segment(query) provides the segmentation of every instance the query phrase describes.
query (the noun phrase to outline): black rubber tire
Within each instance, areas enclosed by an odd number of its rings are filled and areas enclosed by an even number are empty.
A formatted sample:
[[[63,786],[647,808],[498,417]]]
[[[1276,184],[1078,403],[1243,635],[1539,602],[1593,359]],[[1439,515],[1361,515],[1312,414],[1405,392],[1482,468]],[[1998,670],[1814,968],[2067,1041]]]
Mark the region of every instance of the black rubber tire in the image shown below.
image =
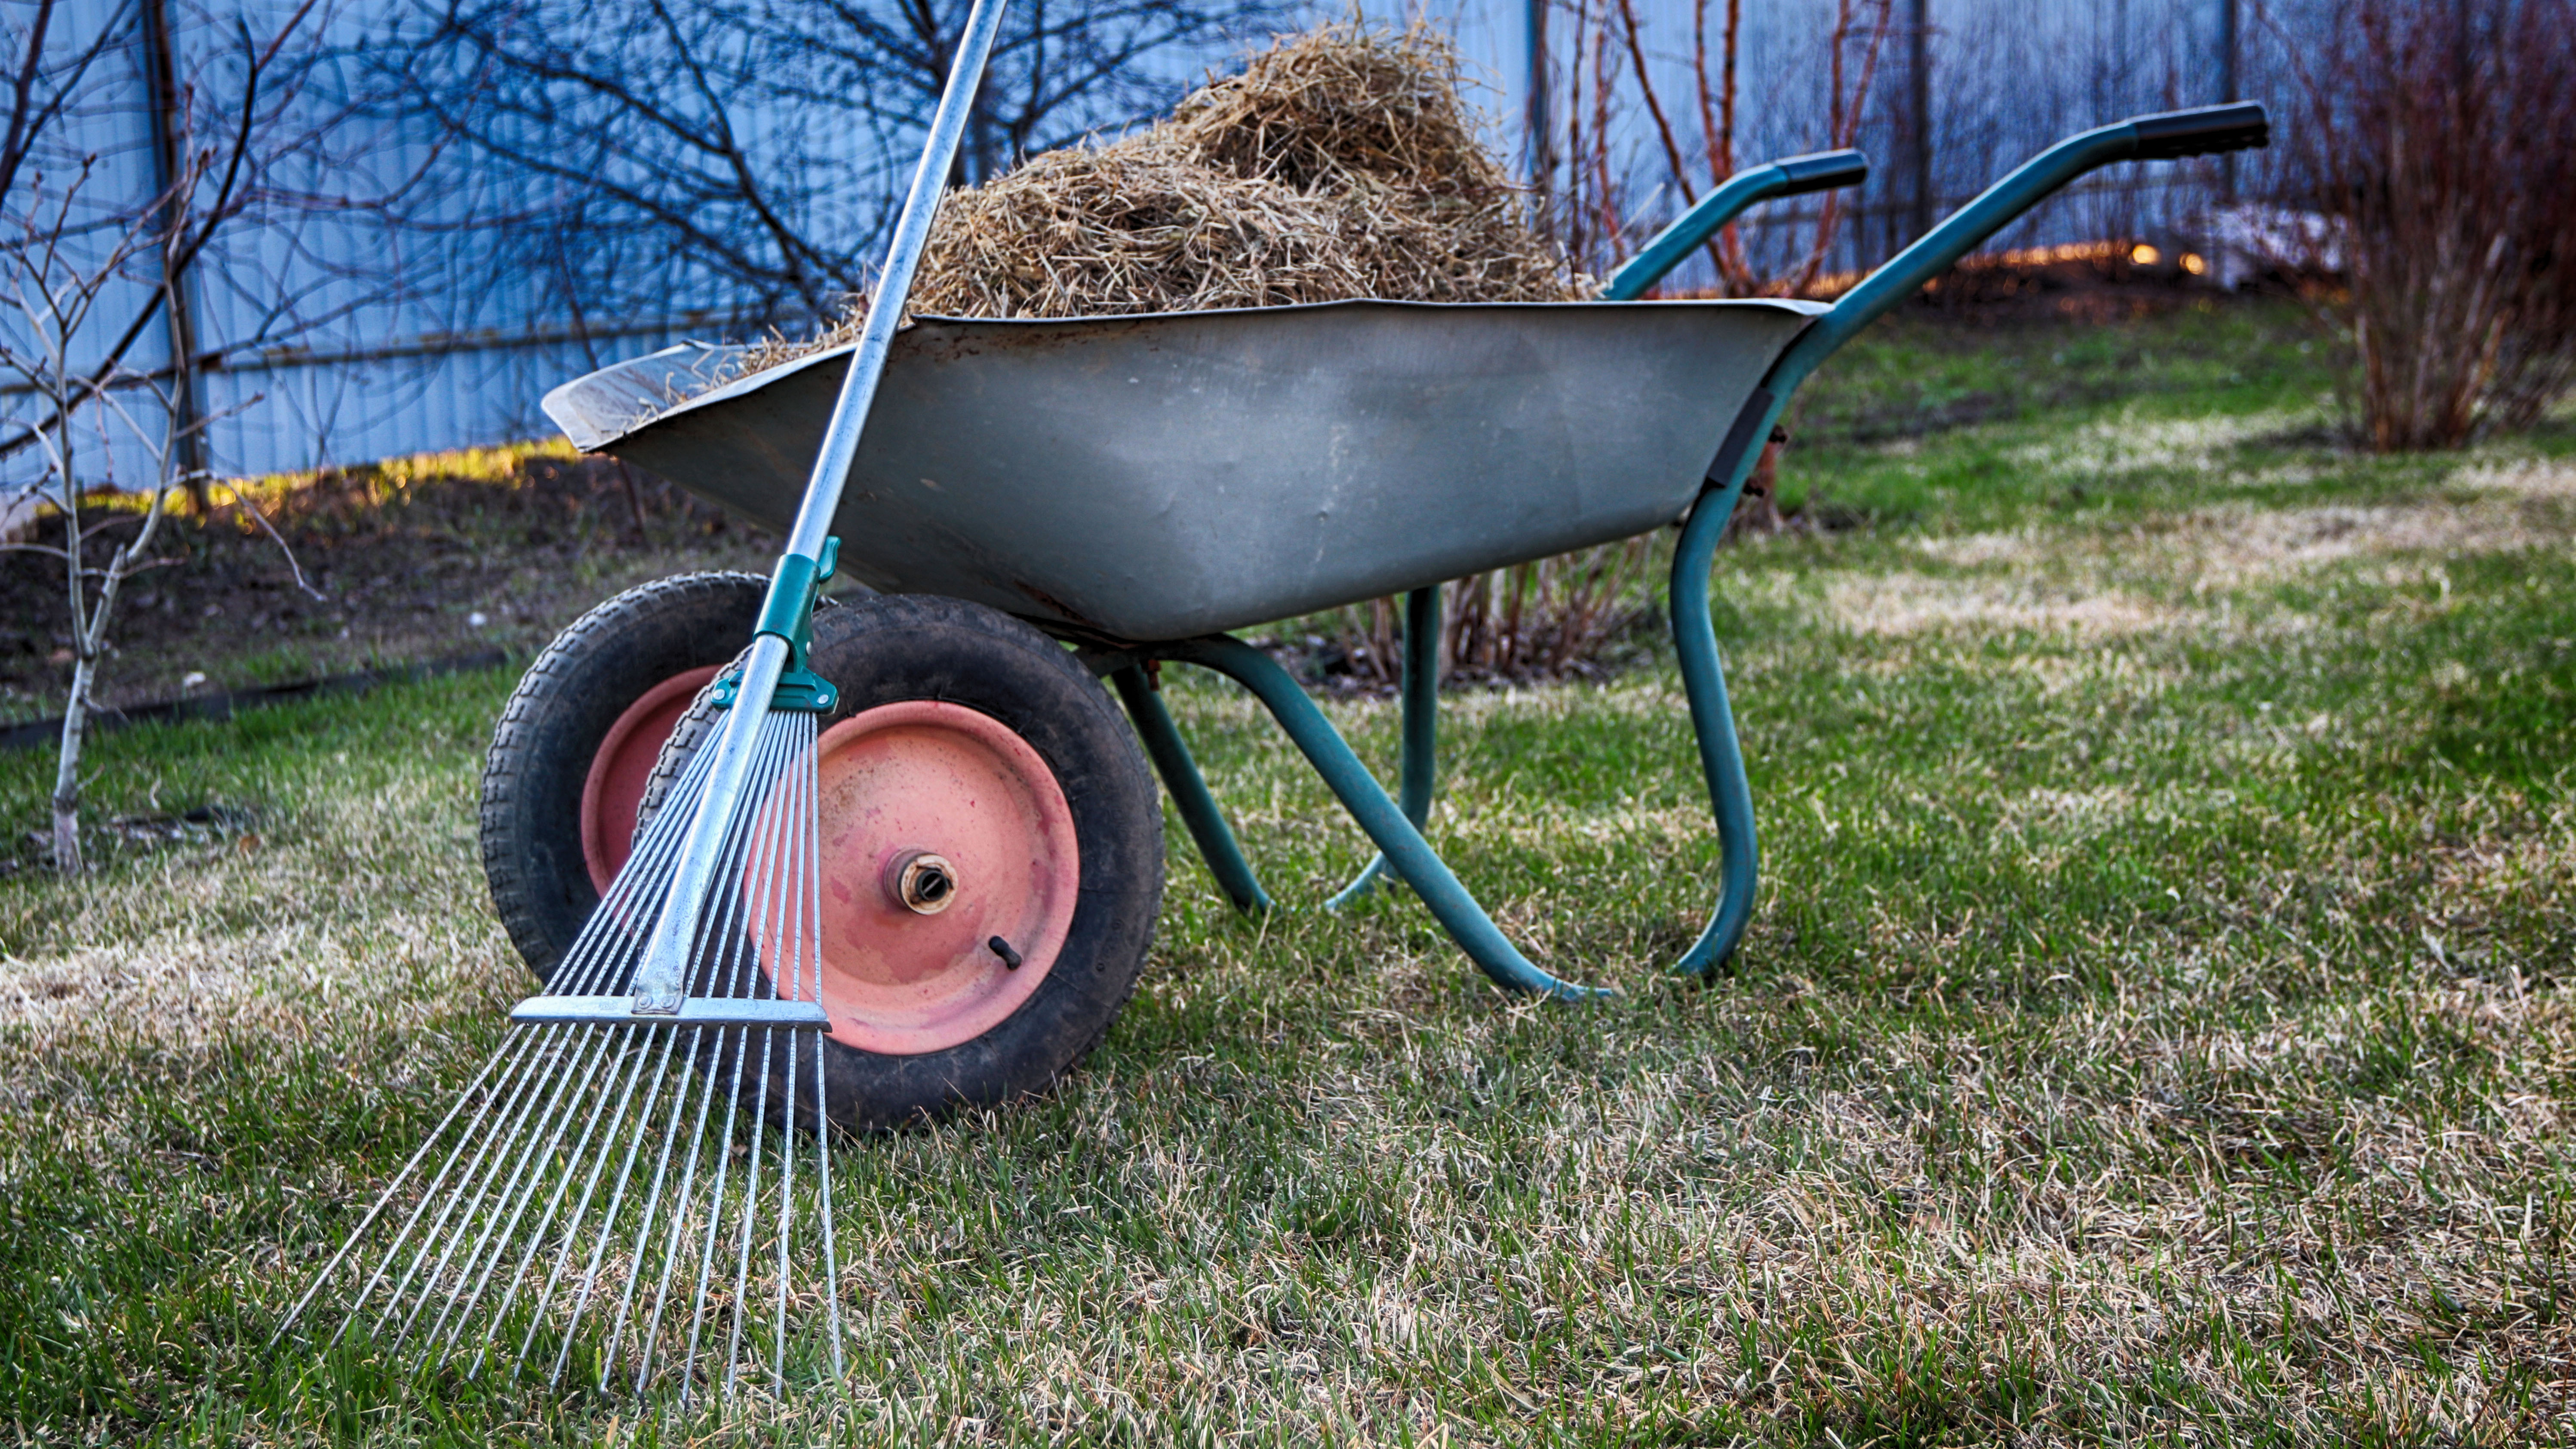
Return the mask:
[[[1060,645],[1027,624],[981,605],[925,594],[868,597],[816,620],[810,667],[837,686],[841,697],[828,723],[886,703],[930,699],[966,706],[998,720],[1025,740],[1052,769],[1074,819],[1081,878],[1066,942],[1037,991],[1012,1015],[971,1041],[930,1054],[890,1055],[824,1042],[826,1112],[834,1124],[851,1131],[880,1130],[935,1120],[961,1108],[1000,1105],[1041,1093],[1098,1045],[1133,991],[1150,944],[1164,886],[1163,824],[1158,787],[1126,718],[1099,682]],[[756,1045],[745,1076],[768,1079],[758,1088],[745,1084],[746,1108],[813,1126],[810,1057],[793,1103],[784,1102],[783,1069],[764,1071]],[[646,799],[687,761],[686,739],[703,738],[713,704],[703,695],[665,751]],[[729,1062],[711,1050],[700,1064],[730,1073]]]
[[[727,662],[743,649],[758,615],[768,582],[756,574],[708,571],[665,578],[631,588],[598,605],[558,635],[525,674],[501,713],[481,781],[480,840],[484,869],[496,911],[513,945],[541,982],[550,976],[599,901],[581,849],[580,804],[591,763],[612,725],[643,694],[678,673]]]

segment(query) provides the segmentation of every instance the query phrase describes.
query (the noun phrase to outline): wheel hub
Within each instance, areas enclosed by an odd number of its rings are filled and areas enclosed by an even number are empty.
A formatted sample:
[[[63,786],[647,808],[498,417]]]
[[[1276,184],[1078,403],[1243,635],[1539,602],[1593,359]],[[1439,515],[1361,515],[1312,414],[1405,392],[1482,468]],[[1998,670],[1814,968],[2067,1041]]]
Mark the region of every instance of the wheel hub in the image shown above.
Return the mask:
[[[946,857],[925,850],[909,850],[900,853],[889,862],[884,888],[889,898],[905,909],[921,915],[933,915],[945,910],[955,900],[958,887],[954,865]]]
[[[1029,744],[1002,722],[965,706],[923,700],[876,706],[833,725],[816,743],[818,838],[822,854],[820,991],[837,1041],[872,1053],[917,1054],[959,1046],[1001,1023],[1038,991],[1069,935],[1081,880],[1073,815],[1051,769]],[[792,946],[763,940],[764,958],[781,963]]]

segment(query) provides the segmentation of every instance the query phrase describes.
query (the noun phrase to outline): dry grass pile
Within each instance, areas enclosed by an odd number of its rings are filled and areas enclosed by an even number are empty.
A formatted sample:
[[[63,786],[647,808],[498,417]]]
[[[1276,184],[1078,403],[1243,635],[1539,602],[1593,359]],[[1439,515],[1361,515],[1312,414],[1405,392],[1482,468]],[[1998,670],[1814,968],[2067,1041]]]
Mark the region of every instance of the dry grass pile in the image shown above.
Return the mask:
[[[1363,297],[1431,301],[1547,301],[1589,297],[1597,288],[1530,224],[1523,196],[1476,137],[1475,118],[1461,97],[1458,57],[1446,41],[1420,26],[1399,32],[1343,21],[1285,39],[1187,97],[1169,118],[1128,139],[1043,153],[984,186],[945,199],[909,303],[918,314],[982,317],[1073,317],[1318,302]],[[857,306],[816,338],[759,349],[754,368],[855,339],[865,312]]]

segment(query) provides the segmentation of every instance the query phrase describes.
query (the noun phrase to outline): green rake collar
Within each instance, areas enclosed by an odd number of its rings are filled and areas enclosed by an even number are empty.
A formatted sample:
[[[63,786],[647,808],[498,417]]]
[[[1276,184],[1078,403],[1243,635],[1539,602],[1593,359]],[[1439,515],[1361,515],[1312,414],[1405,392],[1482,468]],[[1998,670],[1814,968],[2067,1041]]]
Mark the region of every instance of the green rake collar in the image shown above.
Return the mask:
[[[812,641],[812,617],[821,584],[835,575],[840,542],[836,535],[825,538],[818,560],[788,552],[778,562],[753,636],[774,635],[788,644],[791,656],[770,705],[772,710],[829,713],[837,704],[837,688],[807,667]],[[738,668],[716,684],[712,702],[721,709],[734,704],[740,676]]]

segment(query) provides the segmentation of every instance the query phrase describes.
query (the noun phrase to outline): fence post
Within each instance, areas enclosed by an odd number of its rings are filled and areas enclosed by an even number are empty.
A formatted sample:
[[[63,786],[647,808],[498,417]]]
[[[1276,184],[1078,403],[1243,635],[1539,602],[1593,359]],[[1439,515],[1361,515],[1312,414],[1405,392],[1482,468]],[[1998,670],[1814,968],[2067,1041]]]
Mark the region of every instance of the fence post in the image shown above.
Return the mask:
[[[166,0],[142,0],[140,20],[155,182],[159,198],[160,257],[172,376],[170,407],[179,433],[175,457],[193,505],[202,517],[208,504],[206,493],[207,457],[196,390],[197,340],[186,268],[171,265],[177,231],[188,213],[188,199],[176,192],[182,178],[180,100]]]
[[[2239,77],[2240,55],[2240,0],[2219,0],[2219,103],[2241,100]],[[2220,157],[2221,199],[2232,203],[2236,197],[2238,155],[2231,150]]]
[[[1553,231],[1548,192],[1554,164],[1551,124],[1547,29],[1547,9],[1552,0],[1526,0],[1525,15],[1527,62],[1527,90],[1525,108],[1527,178],[1537,199],[1542,228]]]
[[[1929,0],[1909,0],[1908,108],[1910,129],[1908,162],[1911,179],[1909,244],[1927,234],[1933,228],[1935,203],[1932,180],[1931,108],[1928,39],[1930,31]]]

